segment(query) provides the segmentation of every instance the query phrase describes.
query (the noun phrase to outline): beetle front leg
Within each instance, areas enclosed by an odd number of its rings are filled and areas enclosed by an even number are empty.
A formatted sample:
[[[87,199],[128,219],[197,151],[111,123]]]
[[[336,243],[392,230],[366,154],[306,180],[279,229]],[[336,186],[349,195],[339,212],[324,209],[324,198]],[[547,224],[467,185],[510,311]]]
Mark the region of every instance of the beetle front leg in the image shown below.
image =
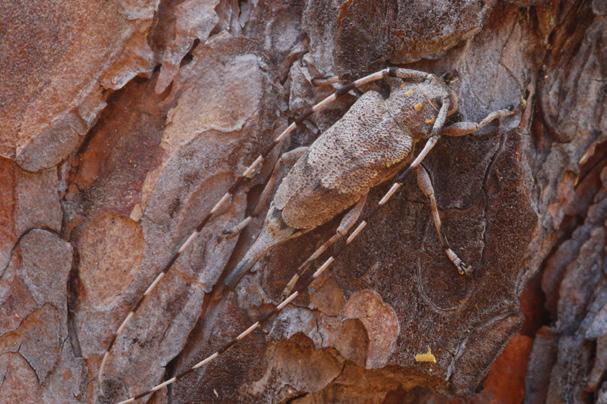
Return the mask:
[[[443,250],[449,259],[455,266],[460,275],[472,275],[472,267],[464,262],[451,248],[444,232],[432,183],[429,175],[426,169],[420,164],[416,169],[418,188],[429,198],[431,209],[431,214],[435,230]]]
[[[494,111],[478,123],[474,122],[457,122],[449,126],[443,128],[441,134],[445,136],[455,137],[459,137],[472,134],[487,126],[494,121],[502,119],[515,113],[507,108],[502,110]]]

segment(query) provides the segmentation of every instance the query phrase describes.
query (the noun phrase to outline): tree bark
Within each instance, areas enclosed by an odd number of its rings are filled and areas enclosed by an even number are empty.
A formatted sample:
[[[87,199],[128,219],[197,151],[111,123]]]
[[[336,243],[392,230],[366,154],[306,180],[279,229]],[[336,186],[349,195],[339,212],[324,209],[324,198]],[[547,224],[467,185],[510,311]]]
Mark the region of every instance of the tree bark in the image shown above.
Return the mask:
[[[452,247],[475,269],[472,277],[460,277],[444,255],[433,228],[428,203],[411,178],[302,297],[206,367],[145,399],[154,402],[426,402],[461,399],[473,402],[574,402],[607,399],[603,374],[607,365],[607,262],[605,258],[607,207],[607,7],[604,0],[551,1],[409,0],[254,0],[118,0],[112,1],[63,0],[52,2],[4,2],[0,7],[3,29],[0,41],[0,402],[115,402],[141,392],[185,370],[212,353],[281,302],[281,292],[297,266],[334,233],[340,218],[272,250],[232,292],[219,285],[259,233],[265,210],[236,238],[222,233],[251,214],[279,153],[308,143],[339,119],[357,99],[351,92],[323,112],[312,115],[289,140],[272,151],[254,178],[242,185],[202,229],[134,313],[113,344],[101,378],[100,362],[120,324],[175,252],[247,166],[304,110],[334,91],[330,85],[313,85],[311,79],[337,76],[345,82],[387,66],[404,66],[446,76],[459,98],[459,120],[479,121],[492,111],[512,107],[516,114],[470,137],[442,139],[425,162],[435,188],[445,231]],[[375,204],[390,187],[388,183],[371,192],[368,206]],[[415,361],[430,349],[437,363]],[[380,82],[369,87],[385,93],[389,90]]]

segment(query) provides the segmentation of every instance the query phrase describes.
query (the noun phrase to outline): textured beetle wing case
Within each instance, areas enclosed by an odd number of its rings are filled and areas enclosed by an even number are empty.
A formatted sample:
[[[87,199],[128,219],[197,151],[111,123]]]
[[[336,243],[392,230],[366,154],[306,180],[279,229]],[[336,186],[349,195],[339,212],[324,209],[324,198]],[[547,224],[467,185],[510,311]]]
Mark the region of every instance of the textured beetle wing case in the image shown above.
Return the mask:
[[[282,216],[286,223],[295,228],[310,229],[325,223],[355,203],[373,187],[389,179],[403,166],[410,154],[412,147],[412,140],[407,130],[399,127],[385,109],[383,97],[377,92],[369,91],[364,93],[341,119],[323,133],[319,137],[283,180],[276,193],[275,200],[276,207],[282,210]]]

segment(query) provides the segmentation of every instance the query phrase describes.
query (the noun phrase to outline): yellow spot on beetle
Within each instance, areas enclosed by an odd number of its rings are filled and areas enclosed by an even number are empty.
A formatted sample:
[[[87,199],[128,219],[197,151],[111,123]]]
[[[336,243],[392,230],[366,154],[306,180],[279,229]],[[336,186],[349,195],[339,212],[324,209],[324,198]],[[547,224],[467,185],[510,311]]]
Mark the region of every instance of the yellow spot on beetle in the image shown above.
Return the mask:
[[[432,119],[426,119],[425,122],[427,125],[433,125],[435,122],[435,118],[430,118]]]
[[[404,95],[408,97],[413,95],[416,92],[412,89],[409,90],[404,93]]]
[[[430,347],[428,347],[428,351],[426,353],[418,354],[415,355],[415,361],[418,362],[422,362],[437,363],[436,357],[432,354]]]
[[[417,112],[420,112],[423,108],[423,104],[421,103],[416,103],[414,107]]]

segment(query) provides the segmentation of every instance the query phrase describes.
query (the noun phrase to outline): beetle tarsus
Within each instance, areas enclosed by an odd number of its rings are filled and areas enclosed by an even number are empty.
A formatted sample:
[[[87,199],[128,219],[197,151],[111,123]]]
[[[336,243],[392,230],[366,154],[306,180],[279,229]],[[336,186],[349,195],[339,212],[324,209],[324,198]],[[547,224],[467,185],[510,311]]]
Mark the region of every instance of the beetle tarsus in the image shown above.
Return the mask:
[[[467,264],[450,248],[445,250],[446,254],[450,260],[454,265],[460,275],[465,276],[471,276],[473,272],[472,266]]]

